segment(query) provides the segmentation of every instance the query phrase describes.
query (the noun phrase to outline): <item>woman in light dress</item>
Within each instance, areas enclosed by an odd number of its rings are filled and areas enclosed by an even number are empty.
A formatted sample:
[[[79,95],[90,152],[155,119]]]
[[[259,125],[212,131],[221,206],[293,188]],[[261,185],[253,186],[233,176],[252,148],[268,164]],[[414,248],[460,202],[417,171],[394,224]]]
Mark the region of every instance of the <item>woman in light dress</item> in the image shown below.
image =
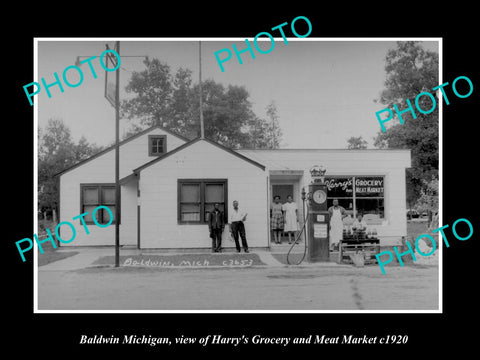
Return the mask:
[[[295,239],[296,233],[298,230],[297,222],[298,224],[298,213],[297,204],[293,200],[292,196],[290,194],[287,198],[287,203],[283,204],[282,209],[284,212],[285,223],[284,226],[284,232],[288,233],[289,244],[293,243],[292,242],[291,237],[293,235],[294,241]]]

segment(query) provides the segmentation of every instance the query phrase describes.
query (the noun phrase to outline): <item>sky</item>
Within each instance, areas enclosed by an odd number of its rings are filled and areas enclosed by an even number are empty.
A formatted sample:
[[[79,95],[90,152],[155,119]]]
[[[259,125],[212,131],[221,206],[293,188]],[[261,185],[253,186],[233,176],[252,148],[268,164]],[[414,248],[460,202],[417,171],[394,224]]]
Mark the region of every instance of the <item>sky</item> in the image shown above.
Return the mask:
[[[255,54],[254,60],[248,51],[240,55],[244,64],[239,63],[232,49],[234,43],[240,50],[246,48],[245,39],[236,38],[201,39],[202,65],[202,80],[211,79],[219,83],[244,86],[249,92],[253,111],[260,117],[266,118],[266,107],[271,101],[275,102],[283,135],[282,148],[318,148],[323,149],[346,148],[348,138],[361,135],[368,143],[368,148],[373,148],[373,139],[381,128],[374,114],[385,107],[375,102],[383,88],[386,75],[384,68],[387,51],[396,47],[396,41],[375,41],[368,39],[349,41],[340,39],[304,38],[288,38],[288,45],[280,38],[275,38],[273,50],[267,54],[260,54],[253,46],[253,39],[249,39]],[[63,94],[57,85],[50,87],[51,99],[43,87],[34,100],[38,105],[38,126],[44,128],[50,118],[61,118],[70,129],[74,142],[84,135],[89,142],[107,146],[114,141],[115,129],[115,110],[104,97],[104,72],[98,60],[107,43],[113,48],[115,39],[61,39],[57,41],[39,38],[37,70],[34,81],[38,82],[44,77],[47,84],[54,83],[54,71],[60,76],[64,89]],[[193,71],[192,80],[197,83],[199,74],[199,39],[148,39],[121,39],[120,99],[130,96],[123,91],[133,71],[143,71],[143,57],[157,58],[169,65],[173,74],[179,67],[188,68]],[[87,64],[82,65],[83,81],[78,87],[67,87],[61,77],[65,68],[74,64],[77,56],[84,58],[97,55],[91,63],[97,75],[96,80]],[[214,52],[227,48],[233,53],[231,59],[223,63],[224,72],[219,68]],[[425,49],[438,52],[438,41],[421,41]],[[79,74],[73,69],[68,71],[67,78],[72,84],[79,82]],[[128,120],[121,119],[120,135],[130,126]],[[272,45],[267,37],[259,46],[265,51]]]

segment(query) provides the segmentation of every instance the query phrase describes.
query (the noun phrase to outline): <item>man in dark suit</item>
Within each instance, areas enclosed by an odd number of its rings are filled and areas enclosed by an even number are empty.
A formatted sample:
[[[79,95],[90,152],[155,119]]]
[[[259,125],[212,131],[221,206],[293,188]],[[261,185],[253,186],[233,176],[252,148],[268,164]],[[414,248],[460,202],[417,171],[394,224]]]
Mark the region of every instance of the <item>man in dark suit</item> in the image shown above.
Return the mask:
[[[219,204],[215,202],[213,211],[209,213],[209,218],[208,222],[209,226],[210,236],[212,239],[212,252],[221,252],[221,246],[222,234],[224,230],[225,224],[224,214],[219,208]]]

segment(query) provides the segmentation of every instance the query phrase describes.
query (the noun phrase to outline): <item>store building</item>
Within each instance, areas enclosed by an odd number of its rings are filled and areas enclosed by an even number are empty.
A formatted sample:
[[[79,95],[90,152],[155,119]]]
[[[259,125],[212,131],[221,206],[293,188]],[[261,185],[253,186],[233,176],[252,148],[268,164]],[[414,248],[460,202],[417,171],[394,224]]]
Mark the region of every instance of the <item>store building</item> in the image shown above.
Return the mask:
[[[283,203],[288,195],[292,195],[303,219],[302,189],[311,182],[309,169],[314,165],[322,165],[327,168],[328,202],[329,207],[334,197],[352,215],[361,211],[368,225],[376,230],[381,246],[398,245],[406,234],[406,194],[405,169],[410,167],[410,150],[288,149],[263,150],[253,149],[232,150],[207,139],[188,140],[157,125],[120,142],[120,178],[121,188],[120,215],[120,244],[146,249],[187,248],[211,248],[211,242],[206,221],[208,212],[216,201],[228,216],[233,200],[239,201],[239,207],[249,215],[245,224],[250,248],[269,248],[271,244],[269,220],[270,206],[274,195],[280,195]],[[115,213],[115,186],[114,181],[115,147],[111,147],[60,173],[60,221],[70,221],[74,217],[102,205],[107,206]],[[75,220],[77,235],[74,241],[64,246],[114,245],[114,225],[103,228],[95,226],[90,214],[84,218],[91,234],[86,235],[80,220]],[[98,222],[108,223],[108,212],[101,210],[96,213]],[[225,241],[229,233],[224,231],[224,247],[233,247],[233,242]]]

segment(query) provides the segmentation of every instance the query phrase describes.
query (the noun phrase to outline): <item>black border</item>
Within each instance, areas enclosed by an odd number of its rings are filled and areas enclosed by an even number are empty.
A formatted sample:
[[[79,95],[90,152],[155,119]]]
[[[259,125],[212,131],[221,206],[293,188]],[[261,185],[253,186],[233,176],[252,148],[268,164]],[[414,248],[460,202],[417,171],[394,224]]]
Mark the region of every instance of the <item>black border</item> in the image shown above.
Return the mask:
[[[265,349],[270,357],[276,354],[322,357],[329,353],[343,356],[347,351],[357,356],[395,354],[399,356],[437,355],[451,349],[468,353],[476,343],[476,324],[471,320],[477,311],[476,282],[478,250],[478,209],[476,197],[477,137],[476,126],[479,78],[476,51],[478,28],[476,5],[420,3],[411,4],[383,3],[376,6],[362,2],[352,6],[345,3],[327,6],[322,3],[295,8],[280,3],[264,12],[245,3],[233,4],[203,4],[199,6],[183,4],[178,9],[162,4],[151,5],[155,11],[146,11],[150,4],[108,4],[108,17],[105,8],[78,7],[68,22],[64,10],[35,3],[21,9],[10,9],[16,16],[15,23],[4,22],[5,49],[4,58],[8,65],[7,90],[8,101],[5,133],[13,137],[21,133],[22,143],[18,145],[4,142],[4,158],[9,166],[3,177],[10,180],[5,240],[6,278],[4,297],[7,302],[5,307],[11,315],[5,323],[8,328],[4,347],[11,350],[32,349],[34,356],[45,355],[58,358],[71,354],[96,354],[142,356],[146,354],[155,356],[178,355],[190,351],[196,356],[224,352],[242,354],[250,350],[260,357]],[[443,196],[443,224],[452,224],[457,218],[468,218],[476,230],[470,240],[464,242],[453,240],[450,248],[444,248],[444,314],[101,314],[33,314],[33,257],[30,252],[25,263],[20,260],[14,241],[33,235],[33,144],[23,139],[33,139],[33,109],[26,101],[22,86],[33,80],[33,37],[101,37],[105,36],[166,37],[206,37],[253,36],[299,15],[308,16],[313,26],[311,37],[443,37],[443,80],[451,82],[460,75],[468,76],[474,84],[474,93],[468,99],[455,99],[450,106],[444,106],[443,129]],[[182,334],[198,337],[208,334],[238,335],[297,336],[312,334],[340,335],[351,334],[378,336],[395,333],[409,335],[408,345],[384,348],[377,346],[286,347],[258,346],[204,348],[196,346],[162,348],[135,346],[78,346],[79,335],[95,333],[118,334],[127,333],[174,337]],[[14,159],[9,156],[13,146],[16,150]]]

